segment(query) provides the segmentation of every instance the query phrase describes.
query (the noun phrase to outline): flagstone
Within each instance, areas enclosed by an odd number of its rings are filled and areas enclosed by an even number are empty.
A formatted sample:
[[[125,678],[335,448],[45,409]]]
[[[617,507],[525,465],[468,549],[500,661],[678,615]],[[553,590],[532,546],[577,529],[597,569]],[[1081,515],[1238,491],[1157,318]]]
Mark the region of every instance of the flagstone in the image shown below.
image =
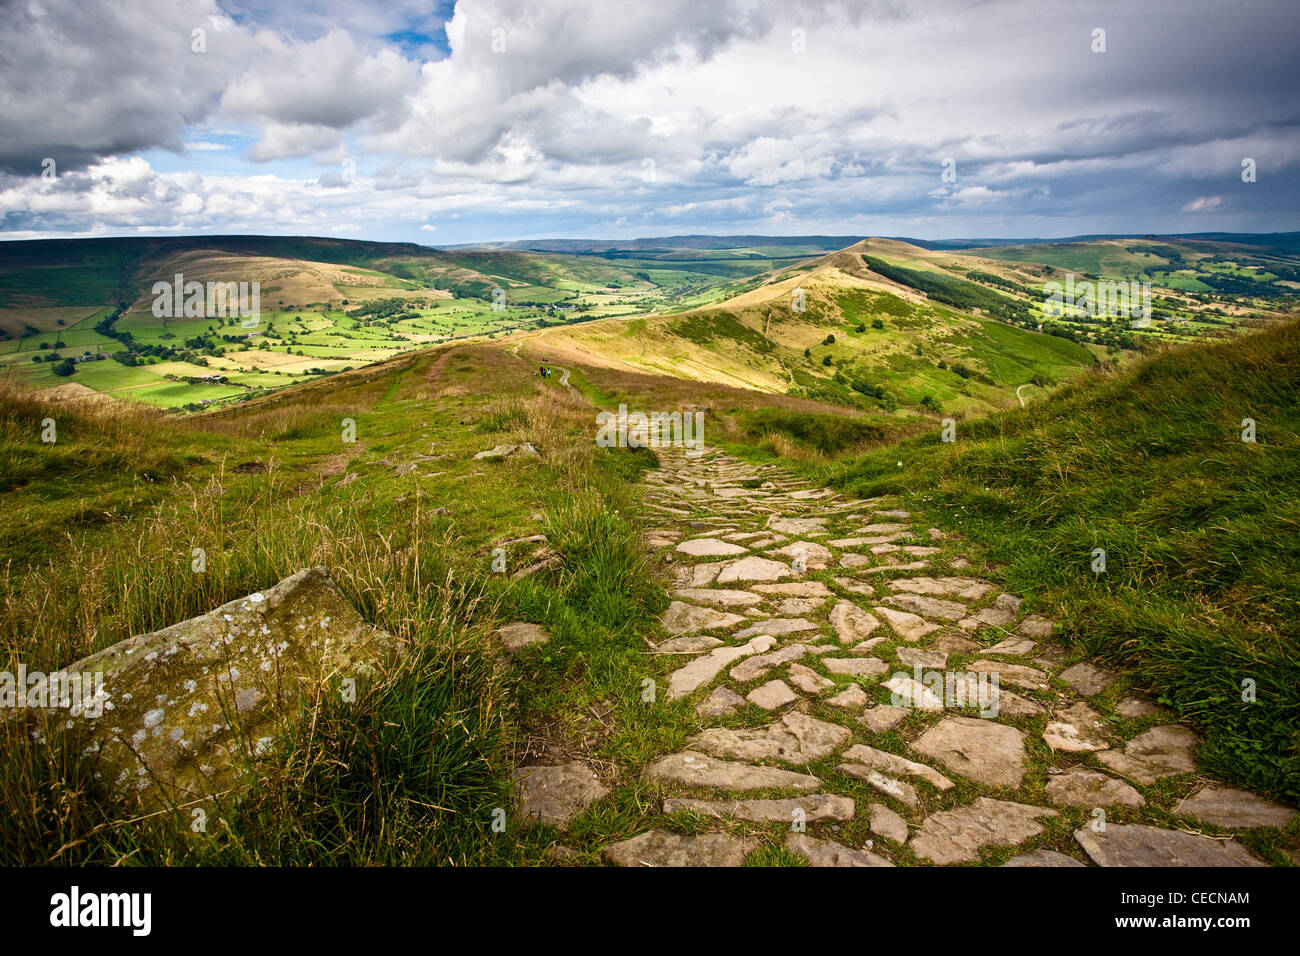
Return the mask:
[[[660,621],[664,630],[673,635],[679,635],[696,631],[710,629],[729,628],[747,620],[743,616],[674,600],[670,605]]]
[[[1279,803],[1262,798],[1252,793],[1232,788],[1209,784],[1193,795],[1182,800],[1174,812],[1177,816],[1203,821],[1225,829],[1238,829],[1265,826],[1282,828],[1286,826],[1296,817],[1296,811]]]
[[[822,794],[816,794],[796,798],[782,799],[710,800],[692,798],[666,798],[663,804],[664,814],[687,812],[718,819],[732,819],[756,822],[777,822],[792,823],[798,820],[805,823],[852,820],[855,813],[855,801],[846,797]]]
[[[667,755],[652,762],[645,771],[646,779],[656,782],[692,787],[710,787],[726,790],[740,791],[773,788],[789,788],[803,790],[814,790],[821,786],[821,781],[813,776],[782,769],[716,759],[702,753],[687,751]]]
[[[746,855],[758,847],[760,841],[754,837],[744,837],[726,833],[707,833],[685,836],[662,830],[655,829],[605,847],[602,851],[604,862],[624,866],[687,867],[738,867],[743,865]]]
[[[763,654],[750,657],[733,667],[730,671],[731,678],[742,683],[766,676],[773,668],[803,658],[808,652],[809,648],[802,644],[792,644]]]
[[[1112,750],[1098,754],[1097,759],[1111,769],[1144,785],[1149,785],[1165,777],[1195,771],[1193,753],[1198,742],[1194,733],[1187,728],[1174,725],[1163,725],[1151,729],[1127,742],[1122,750]]]
[[[732,607],[744,607],[756,605],[763,600],[762,596],[746,590],[699,588],[682,588],[674,591],[672,596],[686,600]]]
[[[901,638],[908,641],[917,641],[922,637],[938,629],[939,625],[928,622],[915,614],[882,606],[878,606],[873,609],[891,628]]]
[[[747,553],[748,549],[739,545],[712,538],[698,538],[685,541],[677,545],[675,550],[691,556],[702,557],[711,557],[730,556]]]
[[[803,693],[817,695],[836,686],[834,682],[822,676],[804,665],[793,663],[787,669],[788,681]]]
[[[723,584],[741,581],[773,581],[796,574],[788,564],[753,555],[730,562],[726,562],[717,574],[717,583]]]
[[[1060,678],[1078,692],[1087,696],[1093,696],[1102,692],[1121,676],[1117,672],[1086,662],[1081,662],[1066,669],[1060,674]]]
[[[696,713],[703,717],[709,717],[730,715],[746,705],[746,700],[728,687],[719,687],[696,706]]]
[[[1140,808],[1146,805],[1146,801],[1137,790],[1125,782],[1101,773],[1076,767],[1056,775],[1049,775],[1045,789],[1049,802],[1059,806],[1070,806],[1086,808],[1120,806]]]
[[[823,663],[827,670],[834,674],[871,677],[878,676],[887,672],[889,668],[885,662],[876,658],[870,657],[837,658],[824,657]]]
[[[1215,839],[1207,836],[1143,825],[1108,824],[1102,832],[1086,827],[1075,833],[1075,840],[1098,866],[1147,867],[1235,867],[1264,865],[1234,841]]]
[[[940,865],[970,862],[979,859],[979,852],[983,847],[1016,845],[1042,832],[1039,818],[1058,816],[1055,810],[981,796],[971,804],[952,810],[935,813],[929,816],[912,838],[911,846],[916,855]]]
[[[880,626],[880,622],[871,614],[849,601],[841,601],[834,605],[829,616],[829,621],[842,644],[859,642],[867,638]]]
[[[752,639],[745,645],[732,645],[715,648],[707,654],[694,659],[671,674],[669,678],[669,698],[672,699],[687,695],[712,680],[730,664],[743,657],[767,651],[776,644],[775,638],[764,635]]]
[[[848,729],[796,712],[790,712],[771,724],[758,728],[709,728],[689,739],[688,747],[719,758],[754,761],[772,759],[790,763],[806,763],[824,758],[849,741],[851,735]]]
[[[910,743],[911,749],[940,763],[952,771],[989,786],[1019,787],[1024,777],[1026,755],[1023,732],[1016,728],[986,719],[949,716]]]
[[[854,849],[832,841],[818,839],[803,833],[792,832],[787,836],[785,845],[789,851],[805,858],[814,867],[891,867],[895,865],[885,858],[868,850]]]
[[[774,710],[800,699],[799,695],[795,692],[783,681],[779,679],[775,679],[751,691],[746,697],[749,701],[766,710]]]
[[[886,604],[903,611],[943,620],[956,621],[968,615],[968,608],[962,604],[921,595],[903,594],[892,594],[882,598]]]

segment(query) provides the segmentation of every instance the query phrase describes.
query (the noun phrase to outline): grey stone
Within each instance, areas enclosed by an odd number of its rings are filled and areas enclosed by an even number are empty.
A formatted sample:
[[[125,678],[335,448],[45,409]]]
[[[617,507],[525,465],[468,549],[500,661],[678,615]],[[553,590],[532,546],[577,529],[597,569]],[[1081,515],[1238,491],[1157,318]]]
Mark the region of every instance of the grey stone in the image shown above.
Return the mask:
[[[713,562],[679,566],[674,573],[674,584],[682,588],[693,589],[703,588],[715,581],[726,562]]]
[[[853,819],[856,805],[852,799],[840,796],[816,794],[796,798],[784,799],[712,800],[686,798],[669,798],[664,800],[663,809],[665,813],[688,812],[718,819],[734,819],[755,822],[783,822],[788,824],[796,821],[796,811],[802,811],[802,822],[845,821]]]
[[[1196,735],[1187,728],[1174,725],[1164,725],[1151,729],[1127,742],[1122,752],[1113,750],[1098,754],[1098,760],[1113,770],[1142,784],[1149,785],[1162,778],[1195,771],[1193,753],[1197,743]]]
[[[789,763],[805,763],[825,758],[848,741],[851,735],[847,729],[792,711],[764,728],[708,728],[687,741],[690,747],[716,757],[752,761],[774,759]]]
[[[843,691],[827,699],[827,704],[845,709],[856,710],[864,708],[870,700],[861,687],[856,684],[851,684]]]
[[[1295,810],[1245,791],[1216,785],[1208,785],[1193,795],[1181,801],[1174,815],[1203,821],[1225,829],[1241,829],[1265,826],[1281,828],[1287,826],[1296,815]]]
[[[756,605],[762,601],[762,596],[746,590],[699,588],[684,588],[673,591],[673,596],[687,600],[731,607],[742,607]]]
[[[156,808],[240,789],[249,779],[246,771],[274,749],[281,736],[301,720],[321,694],[337,694],[339,675],[355,679],[359,688],[389,674],[404,654],[404,642],[361,619],[323,566],[297,572],[268,589],[229,602],[205,614],[154,632],[128,638],[68,666],[60,675],[97,689],[89,700],[73,700],[70,707],[25,708],[12,718],[38,724],[27,731],[51,741],[68,733],[93,756],[93,771],[107,792]]]
[[[978,660],[965,665],[966,670],[981,673],[998,673],[1000,682],[1035,690],[1047,690],[1050,686],[1049,676],[1043,671],[1024,665],[1000,661]]]
[[[550,642],[550,636],[546,629],[537,624],[522,622],[515,622],[503,626],[497,629],[496,635],[508,651],[513,653],[533,644],[544,644]]]
[[[741,791],[771,788],[789,788],[807,791],[817,789],[821,784],[817,777],[781,769],[715,759],[701,753],[687,751],[661,757],[650,764],[645,771],[646,779],[657,782],[692,787],[712,787],[726,790]]]
[[[948,716],[910,744],[916,752],[939,762],[952,771],[989,786],[1019,787],[1023,778],[1025,757],[1024,734],[1015,728],[984,719]]]
[[[958,626],[967,631],[976,631],[985,627],[1006,628],[1015,622],[1020,602],[1018,599],[1006,594],[998,595],[993,604],[959,621]]]
[[[898,800],[910,808],[919,807],[920,801],[917,792],[910,784],[890,777],[872,768],[856,763],[843,763],[837,766],[838,771],[848,776],[863,780],[879,792]]]
[[[684,836],[656,829],[603,848],[602,857],[607,863],[624,866],[689,867],[742,867],[746,855],[758,847],[759,841],[755,838],[722,833],[706,833],[690,836]]]
[[[833,580],[838,586],[852,593],[864,596],[872,596],[876,593],[874,588],[870,584],[846,577],[835,577]]]
[[[787,518],[772,514],[767,521],[767,526],[770,530],[785,534],[798,535],[813,532],[824,532],[827,519],[823,517],[803,518]]]
[[[1037,646],[1037,642],[1026,638],[1013,636],[1009,637],[986,649],[984,653],[1003,655],[1020,656],[1030,654]]]
[[[870,656],[874,648],[880,644],[885,642],[886,638],[882,637],[877,637],[866,640],[855,645],[849,649],[849,653],[862,656]]]
[[[898,647],[895,654],[902,665],[909,667],[914,667],[942,669],[947,666],[948,654],[940,650],[916,648],[912,647]]]
[[[750,657],[731,669],[730,676],[738,682],[747,682],[767,675],[774,667],[801,659],[808,653],[809,648],[802,644],[793,644],[759,655]]]
[[[948,576],[944,577],[924,577],[902,578],[889,581],[888,585],[892,590],[933,596],[954,597],[971,601],[978,600],[995,589],[993,585],[973,578],[963,577]]]
[[[825,867],[890,867],[895,865],[883,857],[869,851],[853,849],[828,840],[820,840],[802,833],[791,832],[787,837],[785,845],[788,850],[807,859],[812,866]]]
[[[749,701],[766,710],[774,710],[800,699],[798,694],[791,689],[784,681],[777,679],[766,683],[748,693],[746,697]]]
[[[1039,849],[1026,854],[1015,856],[1002,865],[1006,867],[1086,867],[1084,863],[1060,852],[1044,849]]]
[[[991,683],[991,678],[972,673],[958,672],[952,676],[952,692],[955,698],[947,703],[954,707],[964,702],[965,706],[978,708],[984,717],[1011,716],[1035,717],[1047,713],[1045,706],[1037,702],[1021,696],[998,685],[995,689]]]
[[[768,634],[776,636],[819,630],[818,625],[805,619],[795,618],[791,619],[771,618],[752,625],[734,634],[735,638],[744,639],[759,634]]]
[[[512,774],[518,789],[517,797],[520,812],[525,818],[560,827],[566,826],[572,817],[592,803],[606,796],[610,791],[599,782],[596,774],[586,765],[577,762],[554,766],[535,765],[516,768]]]
[[[955,785],[940,772],[931,767],[869,746],[859,744],[851,747],[843,754],[845,759],[878,770],[900,776],[909,776],[921,779],[943,792],[953,789]]]
[[[518,444],[500,444],[492,448],[478,453],[473,456],[475,460],[486,459],[500,459],[521,455],[527,457],[539,457],[539,453],[531,443],[526,442]]]
[[[717,638],[700,634],[690,634],[664,641],[655,646],[653,650],[655,654],[678,654],[703,652],[722,645],[723,641]]]
[[[753,555],[725,563],[717,575],[717,582],[723,584],[741,581],[774,581],[796,574],[789,565]]]
[[[1130,719],[1164,714],[1164,709],[1153,699],[1144,695],[1135,695],[1124,698],[1117,704],[1115,710],[1118,715]]]
[[[1055,805],[1087,808],[1120,806],[1140,808],[1146,805],[1145,799],[1129,784],[1103,774],[1079,768],[1073,768],[1061,774],[1049,776],[1045,789],[1049,801]]]
[[[858,720],[873,733],[878,734],[886,732],[895,726],[911,712],[909,708],[886,705],[880,705],[868,709]]]
[[[1152,867],[1231,867],[1264,865],[1237,843],[1189,833],[1142,825],[1108,824],[1103,832],[1096,832],[1087,827],[1075,832],[1075,840],[1098,866]]]
[[[1092,696],[1102,692],[1121,676],[1115,672],[1087,662],[1081,662],[1068,668],[1061,673],[1060,678],[1068,684],[1077,692],[1088,696]]]
[[[914,614],[882,606],[878,606],[873,609],[902,639],[909,641],[915,641],[937,629],[939,625],[933,624]]]
[[[830,551],[824,546],[818,543],[805,541],[798,541],[770,551],[769,554],[782,556],[795,563],[801,564],[803,569],[813,570],[824,569],[828,566],[832,556]]]
[[[907,822],[901,815],[882,804],[873,804],[870,811],[870,828],[872,832],[879,836],[901,843],[905,843],[909,836],[909,830]]]
[[[745,705],[745,699],[728,687],[719,687],[700,703],[696,707],[697,714],[703,717],[725,716],[734,713]]]
[[[893,706],[913,709],[932,710],[943,710],[944,700],[927,686],[904,674],[896,673],[882,685],[891,691],[891,702]]]
[[[978,859],[981,847],[1016,845],[1043,831],[1037,818],[1057,816],[1056,810],[981,797],[968,806],[932,814],[912,837],[911,846],[917,856],[928,859],[939,865],[968,862]]]
[[[1029,638],[1045,639],[1051,637],[1054,631],[1054,621],[1040,615],[1028,615],[1020,624],[1018,629],[1020,634]]]
[[[888,671],[888,666],[884,661],[871,657],[833,658],[827,657],[822,660],[827,670],[835,674],[872,677],[881,675]]]
[[[1080,701],[1058,709],[1044,731],[1043,738],[1052,750],[1071,753],[1099,751],[1109,749],[1110,743],[1106,736],[1106,725],[1097,712],[1087,704]]]
[[[808,694],[819,694],[836,686],[834,682],[827,679],[804,665],[793,663],[787,669],[788,680],[799,690]]]
[[[777,614],[784,617],[798,617],[817,612],[825,602],[825,598],[787,598],[777,603],[775,609]]]
[[[730,628],[746,620],[743,616],[687,603],[673,601],[663,616],[661,622],[665,631],[674,636],[707,629]]]
[[[884,597],[884,602],[893,607],[903,611],[943,620],[957,621],[967,615],[969,609],[963,604],[920,595],[904,594],[894,594]]]
[[[866,639],[880,626],[880,622],[871,614],[848,601],[840,601],[831,610],[829,620],[842,644],[855,643]]]
[[[892,522],[884,522],[882,523],[874,523],[855,529],[852,533],[856,535],[877,535],[908,531],[910,530],[910,525],[904,523]]]
[[[929,641],[928,647],[932,649],[946,652],[950,654],[969,654],[980,650],[980,645],[957,632],[949,630],[937,635]]]
[[[746,553],[747,548],[731,543],[709,538],[698,538],[685,541],[677,545],[675,550],[688,555],[700,557],[715,557],[732,556]]]
[[[781,595],[792,597],[830,597],[833,593],[826,585],[819,581],[810,580],[775,584],[763,584],[755,585],[753,590],[762,594]]]
[[[707,654],[694,659],[671,674],[669,680],[669,698],[673,699],[687,695],[712,680],[726,667],[742,657],[767,651],[777,642],[770,635],[752,638],[746,645],[717,647]]]

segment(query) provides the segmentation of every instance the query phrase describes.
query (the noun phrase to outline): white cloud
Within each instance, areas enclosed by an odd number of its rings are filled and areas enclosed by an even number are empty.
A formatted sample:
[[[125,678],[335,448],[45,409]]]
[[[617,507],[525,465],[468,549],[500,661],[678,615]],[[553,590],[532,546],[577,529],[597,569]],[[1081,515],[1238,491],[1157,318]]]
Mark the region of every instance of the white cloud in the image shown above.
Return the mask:
[[[937,0],[921,5],[820,0],[791,7],[774,0],[663,0],[610,6],[602,0],[458,0],[445,25],[417,0],[383,3],[233,2],[224,14],[213,0],[43,0],[8,7],[6,58],[0,62],[0,209],[4,232],[157,228],[304,231],[345,223],[387,238],[418,236],[427,217],[460,218],[461,228],[522,233],[662,222],[735,231],[776,221],[815,231],[923,229],[949,235],[1174,230],[1185,221],[1201,229],[1229,214],[1274,224],[1300,211],[1295,173],[1300,140],[1284,75],[1290,14],[1257,0],[1228,11],[1206,0],[1155,0],[1141,11],[1119,0],[1045,13],[1030,0]],[[1101,58],[1086,49],[1096,19],[1107,21],[1114,52]],[[186,174],[148,165],[139,152],[175,149]],[[1258,183],[1239,184],[1240,162],[1246,155],[1259,161]],[[55,157],[61,176],[53,185],[37,178],[43,157]],[[194,27],[206,27],[207,54],[188,52]],[[418,38],[445,30],[447,55]],[[956,159],[957,182],[940,180],[945,157]],[[806,53],[790,49],[793,28],[805,30]]]

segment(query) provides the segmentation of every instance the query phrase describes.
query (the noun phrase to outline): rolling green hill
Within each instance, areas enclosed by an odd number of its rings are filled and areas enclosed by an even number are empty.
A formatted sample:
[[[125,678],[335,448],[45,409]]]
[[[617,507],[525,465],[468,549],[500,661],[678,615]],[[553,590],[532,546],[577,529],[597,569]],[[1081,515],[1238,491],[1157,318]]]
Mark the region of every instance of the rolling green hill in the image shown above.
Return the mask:
[[[432,344],[611,316],[642,314],[723,296],[736,283],[770,267],[768,259],[711,266],[687,261],[656,262],[653,269],[587,256],[512,250],[440,250],[408,243],[379,243],[305,237],[212,236],[151,239],[48,240],[0,243],[0,372],[32,388],[51,388],[72,380],[105,395],[190,410],[254,398],[266,392],[379,361]],[[234,318],[211,315],[154,316],[154,283],[171,282],[177,274],[201,283],[259,282],[261,312],[251,330]]]
[[[1300,319],[1224,342],[1177,347],[1117,373],[1085,375],[1048,398],[958,426],[955,443],[944,443],[937,428],[860,456],[808,467],[809,473],[863,497],[896,493],[928,511],[940,526],[978,543],[1010,592],[1037,594],[1044,613],[1068,621],[1071,640],[1121,666],[1207,735],[1203,757],[1212,768],[1250,786],[1300,798],[1300,577],[1300,403]],[[1256,441],[1243,441],[1244,419],[1254,421]],[[1105,572],[1094,571],[1095,549],[1105,550]]]

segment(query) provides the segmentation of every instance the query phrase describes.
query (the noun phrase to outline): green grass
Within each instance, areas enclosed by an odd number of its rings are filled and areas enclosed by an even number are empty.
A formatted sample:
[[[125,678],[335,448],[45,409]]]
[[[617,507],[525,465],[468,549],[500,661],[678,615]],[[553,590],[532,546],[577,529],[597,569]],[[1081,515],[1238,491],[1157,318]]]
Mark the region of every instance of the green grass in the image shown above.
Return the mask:
[[[311,734],[287,740],[247,790],[222,802],[205,834],[194,834],[181,814],[148,817],[96,794],[86,765],[62,751],[35,746],[9,721],[0,724],[0,859],[3,863],[272,865],[537,863],[552,837],[547,829],[527,829],[513,811],[508,774],[524,741],[542,736],[568,742],[594,707],[613,728],[609,748],[659,749],[668,719],[643,707],[638,695],[643,676],[660,677],[660,662],[647,668],[640,634],[664,603],[643,559],[631,484],[654,459],[646,452],[594,449],[589,409],[530,379],[530,366],[494,349],[460,350],[435,373],[435,357],[402,360],[379,376],[334,379],[217,417],[175,419],[131,402],[95,409],[51,408],[9,389],[0,394],[0,498],[9,516],[0,539],[0,643],[7,668],[55,669],[133,634],[153,631],[275,582],[302,567],[325,564],[363,617],[407,641],[414,650],[397,674],[346,709],[321,702]],[[541,530],[560,559],[558,567],[518,580],[490,571],[493,544]],[[490,630],[509,619],[543,623],[553,642],[506,661]],[[542,457],[519,462],[476,462],[473,453],[499,441],[533,441]],[[439,456],[400,479],[389,464],[419,452]],[[58,422],[58,442],[40,443],[40,422],[52,413]],[[341,418],[357,420],[357,442],[340,442]],[[206,574],[189,569],[194,546],[207,550]],[[507,834],[490,830],[496,808],[508,813]],[[526,550],[510,549],[511,572],[530,560]],[[341,487],[343,472],[356,472],[361,479]]]
[[[925,510],[939,526],[959,531],[981,547],[1009,591],[1037,596],[1038,608],[1065,621],[1071,642],[1122,667],[1206,734],[1202,758],[1210,769],[1255,789],[1300,797],[1300,577],[1300,473],[1295,466],[1300,449],[1300,323],[1292,322],[1229,342],[1178,348],[1157,355],[1124,373],[1080,381],[1028,407],[961,424],[956,443],[943,444],[937,428],[893,446],[821,469],[838,486],[862,496],[898,493]],[[1240,440],[1244,418],[1257,421],[1258,442]],[[1106,572],[1092,572],[1092,551],[1106,550]],[[1255,681],[1256,703],[1243,702],[1243,681]]]

